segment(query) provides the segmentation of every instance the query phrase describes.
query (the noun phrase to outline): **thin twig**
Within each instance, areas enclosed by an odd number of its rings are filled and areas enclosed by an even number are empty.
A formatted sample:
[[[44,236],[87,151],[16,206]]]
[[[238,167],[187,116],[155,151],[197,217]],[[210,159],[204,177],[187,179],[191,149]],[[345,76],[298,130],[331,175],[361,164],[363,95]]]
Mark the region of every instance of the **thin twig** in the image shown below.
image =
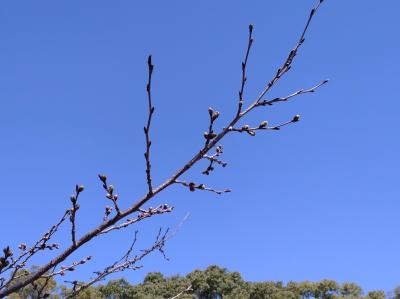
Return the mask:
[[[44,275],[41,277],[48,278],[49,278],[60,275],[60,276],[64,276],[66,271],[75,271],[75,270],[78,265],[82,265],[91,260],[92,257],[91,256],[87,256],[79,261],[75,262],[68,266],[61,266],[59,271],[52,271],[52,272],[46,275]]]
[[[243,97],[244,89],[247,79],[246,75],[246,71],[247,63],[251,47],[253,43],[252,33],[253,31],[253,26],[251,23],[248,28],[249,28],[248,43],[244,61],[242,63],[242,72],[241,87],[239,93],[239,101],[237,115],[239,115],[241,111],[243,104]]]
[[[277,102],[283,102],[287,101],[292,98],[297,96],[309,93],[314,93],[318,88],[327,83],[328,83],[328,80],[324,80],[315,86],[308,89],[301,89],[285,97],[281,97],[275,98],[271,100],[264,100],[257,103],[256,106],[263,106],[272,105]]]
[[[129,226],[140,221],[150,217],[154,215],[158,215],[172,212],[173,208],[173,207],[168,206],[166,203],[155,208],[151,208],[151,207],[147,210],[142,210],[141,208],[140,214],[136,217],[132,219],[128,219],[124,222],[118,225],[116,225],[109,227],[103,231],[102,230],[101,234],[104,234],[114,230],[118,230]]]
[[[145,136],[146,140],[146,151],[144,155],[145,155],[146,165],[146,173],[148,188],[148,192],[149,194],[153,194],[152,180],[151,173],[150,151],[151,143],[149,134],[152,118],[152,116],[154,112],[154,106],[152,105],[151,86],[152,75],[154,66],[153,66],[152,62],[152,58],[151,54],[148,58],[148,81],[146,89],[147,89],[148,101],[148,108],[149,110],[147,123],[146,127],[144,127]]]
[[[158,251],[166,258],[164,250],[165,242],[166,242],[169,230],[168,229],[162,234],[161,228],[158,233],[155,241],[152,246],[146,249],[141,250],[141,254],[131,257],[132,251],[137,239],[137,230],[135,233],[134,239],[131,245],[127,251],[122,258],[115,262],[111,265],[105,268],[103,271],[95,272],[96,276],[86,283],[80,284],[79,286],[75,283],[76,286],[71,293],[66,296],[65,299],[72,298],[85,289],[97,282],[102,280],[110,274],[119,272],[123,271],[127,269],[136,270],[143,267],[140,265],[135,265],[139,262],[152,252],[154,251]]]
[[[176,295],[170,298],[171,299],[176,299],[180,297],[182,295],[186,293],[192,292],[193,290],[192,285],[189,285],[187,288]]]
[[[176,184],[180,184],[186,187],[188,187],[191,192],[193,192],[197,189],[199,190],[203,190],[213,192],[217,194],[219,194],[228,193],[232,191],[230,189],[218,190],[211,188],[206,187],[204,184],[197,184],[193,182],[188,183],[184,181],[182,181],[176,180],[175,182]]]
[[[203,155],[203,159],[209,160],[210,161],[208,166],[202,173],[202,174],[209,175],[211,171],[215,170],[214,169],[213,164],[216,163],[222,166],[222,167],[226,167],[227,163],[217,158],[223,153],[222,148],[222,146],[220,145],[216,147],[216,152],[212,155]]]
[[[75,191],[75,195],[72,195],[70,198],[71,202],[73,206],[71,210],[70,221],[72,225],[71,232],[72,242],[73,246],[77,247],[76,246],[76,226],[75,219],[76,213],[80,207],[77,203],[79,195],[84,189],[84,188],[81,184],[81,186],[76,185]]]

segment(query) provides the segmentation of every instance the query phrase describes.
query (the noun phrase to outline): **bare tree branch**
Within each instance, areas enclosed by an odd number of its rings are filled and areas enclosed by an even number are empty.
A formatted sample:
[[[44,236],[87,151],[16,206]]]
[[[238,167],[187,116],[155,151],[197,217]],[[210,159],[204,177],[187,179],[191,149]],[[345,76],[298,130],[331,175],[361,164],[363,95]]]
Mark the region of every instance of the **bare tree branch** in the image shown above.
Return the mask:
[[[272,105],[277,102],[284,102],[294,97],[308,93],[314,93],[318,88],[327,83],[328,83],[328,80],[324,80],[315,86],[308,89],[301,89],[285,97],[281,97],[275,98],[271,100],[264,100],[257,103],[256,106],[263,106]]]
[[[141,250],[141,253],[136,255],[132,256],[133,249],[135,244],[136,244],[138,231],[135,232],[134,239],[131,245],[125,254],[118,260],[111,265],[107,267],[101,271],[95,272],[96,276],[89,281],[90,282],[80,284],[76,282],[73,282],[74,286],[73,291],[64,298],[72,298],[85,289],[97,282],[102,280],[109,275],[114,273],[121,272],[127,269],[136,270],[142,268],[142,265],[137,265],[137,263],[143,260],[146,256],[155,251],[159,251],[163,257],[167,259],[164,249],[165,243],[168,237],[168,228],[163,234],[161,229],[160,229],[156,238],[155,242],[148,248]]]
[[[270,105],[276,102],[282,102],[301,94],[314,92],[316,88],[326,83],[325,81],[313,88],[299,91],[286,97],[278,98],[268,101],[262,100],[267,93],[285,73],[289,71],[300,47],[304,42],[306,33],[315,14],[323,1],[321,1],[312,9],[305,26],[296,45],[290,52],[287,58],[271,80],[267,84],[253,103],[243,110],[243,93],[246,81],[246,69],[248,57],[253,40],[253,26],[249,26],[249,41],[244,61],[242,65],[242,82],[240,90],[238,112],[218,134],[214,130],[214,124],[220,113],[209,108],[210,123],[208,130],[203,136],[206,140],[204,146],[188,161],[177,171],[156,188],[152,186],[150,155],[150,149],[151,143],[149,134],[154,108],[151,97],[151,83],[153,67],[150,55],[148,59],[149,78],[147,86],[149,113],[146,127],[144,128],[146,140],[146,150],[145,155],[148,192],[125,210],[120,210],[112,198],[117,213],[109,219],[105,217],[104,221],[95,228],[77,239],[75,235],[75,214],[79,207],[76,203],[78,194],[76,194],[75,203],[72,208],[65,216],[69,215],[72,225],[72,244],[56,257],[33,273],[21,278],[13,284],[5,283],[0,277],[0,299],[30,284],[61,263],[82,246],[106,231],[110,231],[125,227],[135,222],[127,220],[121,224],[117,224],[135,212],[143,213],[142,206],[165,189],[174,184],[180,184],[186,187],[191,191],[204,190],[220,194],[231,191],[227,189],[221,191],[210,188],[206,188],[204,184],[187,183],[178,179],[202,159],[207,159],[213,163],[218,163],[216,158],[206,154],[212,149],[230,132],[239,131],[251,134],[258,130],[277,129],[281,127],[298,121],[300,116],[295,116],[292,120],[269,128],[267,123],[253,128],[239,129],[235,128],[236,124],[247,114],[257,107]],[[104,273],[105,274],[112,270],[125,269],[130,265],[134,265],[140,260],[142,255],[146,255],[156,249],[162,252],[165,240],[165,236],[160,237],[152,247],[132,259],[115,264]],[[11,255],[0,257],[0,272],[10,265]],[[46,247],[47,240],[38,242],[38,245]],[[104,182],[110,195],[110,186]],[[106,209],[106,217],[112,212]],[[97,279],[102,279],[103,275],[99,275]],[[16,264],[11,268],[16,271]],[[21,267],[26,265],[18,263]],[[74,287],[75,291],[80,287]],[[15,263],[11,259],[11,264]]]
[[[229,189],[222,190],[218,190],[211,188],[206,187],[204,184],[197,184],[193,182],[188,183],[184,181],[182,181],[176,180],[175,182],[176,184],[180,184],[186,187],[188,187],[191,192],[193,192],[197,189],[199,190],[203,190],[213,192],[217,194],[218,194],[228,193],[232,191]]]

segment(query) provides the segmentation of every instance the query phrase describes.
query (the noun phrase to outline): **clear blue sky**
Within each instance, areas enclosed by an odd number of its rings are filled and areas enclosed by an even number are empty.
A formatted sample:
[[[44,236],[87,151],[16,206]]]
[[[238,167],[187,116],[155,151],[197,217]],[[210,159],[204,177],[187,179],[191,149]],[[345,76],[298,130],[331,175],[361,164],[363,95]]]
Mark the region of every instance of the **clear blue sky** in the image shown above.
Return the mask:
[[[155,68],[153,93],[156,109],[152,132],[154,181],[159,184],[194,154],[201,146],[208,119],[207,108],[211,105],[221,112],[220,128],[234,113],[241,72],[240,65],[246,45],[248,23],[255,23],[255,41],[249,64],[246,99],[251,100],[271,77],[294,44],[315,1],[133,1],[2,1],[0,5],[0,87],[1,183],[2,187],[1,246],[32,242],[56,220],[69,205],[69,196],[77,182],[86,186],[79,213],[78,230],[81,234],[100,222],[106,201],[96,176],[99,172],[107,174],[116,187],[122,205],[126,207],[146,192],[143,125],[146,119],[146,56],[153,53]],[[246,280],[319,280],[324,278],[357,282],[365,289],[391,289],[400,283],[399,151],[399,103],[398,99],[399,71],[399,2],[327,0],[316,17],[292,70],[271,93],[271,97],[283,95],[302,87],[309,87],[325,78],[331,79],[330,84],[314,94],[258,111],[246,119],[244,123],[257,124],[265,118],[274,124],[301,113],[302,121],[279,132],[266,132],[255,137],[231,134],[223,143],[228,166],[204,178],[200,173],[205,163],[183,177],[220,188],[232,188],[234,192],[222,196],[201,192],[191,193],[177,186],[157,197],[151,205],[166,202],[176,207],[174,213],[139,224],[139,250],[151,242],[159,227],[175,227],[188,211],[191,216],[167,246],[169,263],[156,254],[145,261],[143,270],[123,274],[132,282],[140,281],[146,272],[157,270],[169,275],[217,264],[242,273]],[[134,227],[122,232],[102,238],[73,256],[76,260],[91,252],[93,261],[68,278],[85,279],[122,253],[129,244]],[[68,225],[58,239],[64,245],[69,242]]]

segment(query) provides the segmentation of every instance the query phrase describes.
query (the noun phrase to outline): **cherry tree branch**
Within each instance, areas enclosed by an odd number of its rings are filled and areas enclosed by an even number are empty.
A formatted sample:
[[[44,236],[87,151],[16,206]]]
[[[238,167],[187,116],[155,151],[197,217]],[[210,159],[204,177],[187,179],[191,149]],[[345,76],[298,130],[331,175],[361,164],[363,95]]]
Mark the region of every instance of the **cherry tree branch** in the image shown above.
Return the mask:
[[[152,117],[154,110],[151,97],[151,82],[153,70],[153,66],[150,55],[148,61],[149,75],[147,87],[149,112],[147,123],[145,128],[146,146],[145,158],[146,162],[146,172],[148,192],[140,198],[133,204],[125,210],[120,210],[115,207],[117,213],[110,218],[106,217],[99,225],[79,238],[75,237],[75,214],[78,208],[75,207],[69,214],[72,225],[72,244],[61,253],[40,268],[35,272],[23,277],[14,283],[0,288],[0,299],[30,284],[40,278],[51,269],[61,263],[82,246],[89,242],[94,238],[108,231],[112,231],[126,226],[118,223],[133,213],[143,213],[142,206],[152,199],[159,193],[173,184],[180,184],[186,187],[191,191],[198,189],[214,192],[219,194],[229,192],[229,189],[220,191],[205,187],[204,184],[186,183],[188,182],[177,180],[190,169],[199,161],[208,156],[208,152],[212,149],[230,132],[236,131],[235,126],[241,119],[255,108],[269,105],[263,99],[269,90],[281,79],[283,75],[289,71],[300,47],[304,43],[305,35],[314,16],[323,1],[321,0],[311,11],[304,28],[296,45],[290,52],[283,64],[277,71],[273,78],[268,82],[254,102],[245,109],[242,109],[243,101],[243,92],[246,80],[246,71],[247,61],[252,41],[253,26],[249,26],[249,42],[246,53],[244,62],[242,65],[242,82],[240,90],[238,113],[234,116],[220,132],[216,133],[214,129],[214,123],[219,116],[219,112],[209,109],[210,123],[208,131],[204,134],[205,142],[204,146],[188,161],[183,166],[156,188],[152,186],[150,155],[150,149],[151,143],[149,134]],[[283,102],[294,96],[314,91],[304,90],[295,95],[291,95],[283,98],[276,98],[274,102]],[[300,119],[296,116],[290,121],[273,127],[276,129],[294,122],[296,122]],[[9,265],[4,266],[11,256],[4,257],[0,261],[0,271]],[[163,238],[160,238],[160,243],[155,243],[156,249],[162,249],[164,244]],[[252,128],[252,131],[264,129],[269,129],[268,125],[262,127]],[[119,269],[127,268],[123,265],[115,266]],[[125,219],[125,223],[129,226],[129,221]],[[132,260],[135,264],[138,260]],[[251,128],[247,130],[241,130],[248,132]],[[144,251],[148,253],[152,251]]]

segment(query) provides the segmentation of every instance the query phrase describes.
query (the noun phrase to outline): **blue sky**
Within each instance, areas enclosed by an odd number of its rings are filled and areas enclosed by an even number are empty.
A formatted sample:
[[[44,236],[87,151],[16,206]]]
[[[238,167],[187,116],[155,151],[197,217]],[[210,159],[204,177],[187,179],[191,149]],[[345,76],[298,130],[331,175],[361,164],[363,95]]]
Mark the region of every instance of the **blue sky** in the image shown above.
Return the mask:
[[[208,121],[207,107],[211,106],[220,112],[219,128],[223,127],[235,111],[241,73],[240,65],[245,50],[248,24],[253,22],[255,41],[248,68],[247,103],[253,99],[271,77],[295,43],[314,1],[114,1],[2,1],[0,5],[0,104],[2,209],[0,246],[11,245],[15,248],[19,242],[31,243],[57,219],[69,205],[69,197],[76,183],[86,185],[78,217],[78,232],[83,233],[101,221],[104,207],[107,203],[96,175],[105,172],[117,189],[122,207],[126,207],[146,192],[143,126],[146,120],[146,58],[151,52],[155,66],[153,93],[156,109],[152,130],[153,179],[156,184],[163,181],[199,150]],[[246,118],[242,124],[256,124],[265,119],[273,123],[284,121],[299,113],[303,121],[278,132],[265,132],[254,137],[232,134],[224,140],[224,159],[230,164],[207,177],[200,175],[204,162],[182,178],[221,188],[231,188],[234,192],[222,196],[201,192],[192,193],[177,186],[160,195],[150,205],[164,202],[175,206],[175,213],[154,218],[139,225],[139,249],[151,243],[159,227],[175,227],[189,211],[191,215],[167,246],[168,262],[156,254],[145,261],[143,270],[123,274],[132,282],[140,281],[148,271],[160,271],[167,275],[182,274],[214,263],[242,273],[246,280],[319,280],[324,278],[357,282],[365,289],[391,289],[400,284],[399,227],[399,154],[398,122],[400,106],[398,99],[399,40],[398,1],[363,1],[327,0],[317,15],[290,73],[272,90],[270,97],[281,96],[303,87],[310,87],[326,77],[332,81],[317,93],[260,110]],[[103,237],[74,255],[70,262],[91,253],[94,260],[74,274],[73,278],[85,279],[122,254],[133,236],[133,228]],[[68,223],[57,239],[64,246],[69,242]],[[34,263],[42,263],[49,256],[41,256]]]

